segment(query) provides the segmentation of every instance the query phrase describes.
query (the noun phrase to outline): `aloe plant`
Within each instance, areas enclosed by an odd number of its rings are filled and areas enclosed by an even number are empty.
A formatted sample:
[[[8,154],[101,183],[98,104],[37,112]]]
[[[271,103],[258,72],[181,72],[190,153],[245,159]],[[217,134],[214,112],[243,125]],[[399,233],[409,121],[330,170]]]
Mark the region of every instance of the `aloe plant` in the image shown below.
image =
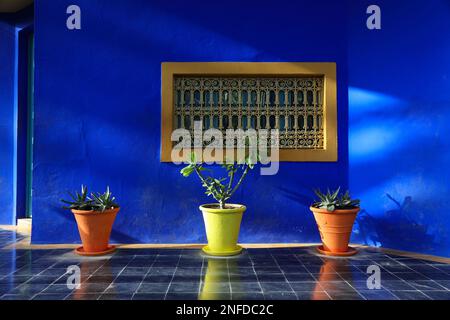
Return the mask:
[[[81,188],[81,193],[77,192],[74,193],[68,192],[71,200],[61,200],[64,204],[69,205],[62,208],[67,209],[72,209],[90,211],[90,210],[103,212],[103,211],[119,207],[119,205],[115,202],[115,198],[110,191],[109,186],[107,188],[105,193],[92,193],[88,197],[88,190],[86,186],[82,185]]]
[[[67,200],[61,199],[62,200],[60,201],[69,206],[62,207],[65,209],[88,210],[92,210],[92,202],[93,202],[88,196],[88,190],[86,186],[82,185],[81,188],[81,192],[80,194],[77,190],[75,193],[69,192],[68,193],[69,197],[70,195],[71,200]]]
[[[108,186],[105,193],[102,194],[98,193],[91,193],[91,195],[93,202],[93,209],[96,211],[103,211],[111,209],[117,208],[120,206],[115,202],[115,198],[110,191],[109,186]]]
[[[328,188],[327,193],[323,193],[318,189],[314,191],[319,199],[319,201],[314,202],[312,206],[318,208],[322,209],[326,209],[331,212],[332,211],[342,209],[352,209],[356,208],[360,206],[360,200],[356,199],[352,199],[348,190],[344,193],[340,195],[340,187],[332,193]]]
[[[220,210],[226,208],[226,201],[230,199],[242,183],[249,171],[254,168],[254,163],[251,159],[247,157],[244,163],[240,164],[235,163],[229,164],[225,163],[220,166],[227,171],[227,177],[217,179],[211,176],[205,177],[202,172],[209,170],[204,168],[202,164],[197,162],[195,153],[191,153],[191,155],[188,166],[184,167],[180,172],[184,177],[189,177],[194,171],[202,182],[202,186],[206,189],[205,193],[207,196],[211,196],[218,202]]]

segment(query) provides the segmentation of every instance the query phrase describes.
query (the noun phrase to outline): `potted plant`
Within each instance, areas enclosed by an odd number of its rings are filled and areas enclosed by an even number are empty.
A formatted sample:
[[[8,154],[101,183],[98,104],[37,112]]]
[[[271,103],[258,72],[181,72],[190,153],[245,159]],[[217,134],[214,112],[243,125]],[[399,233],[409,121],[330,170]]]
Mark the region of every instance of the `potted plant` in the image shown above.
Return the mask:
[[[240,204],[231,204],[227,202],[241,185],[248,172],[254,167],[253,163],[247,158],[244,163],[240,164],[235,163],[231,164],[221,164],[227,173],[227,177],[217,179],[210,176],[205,177],[202,172],[209,171],[201,164],[197,162],[193,152],[188,165],[179,172],[185,177],[189,177],[194,171],[200,179],[202,186],[206,189],[205,194],[214,198],[218,203],[204,204],[199,207],[203,215],[208,243],[202,250],[207,254],[215,256],[227,256],[239,254],[243,249],[237,243],[242,217],[246,207]]]
[[[348,246],[353,226],[356,216],[360,209],[360,201],[356,199],[352,199],[348,191],[343,194],[339,194],[340,188],[331,193],[328,189],[326,195],[319,190],[314,191],[318,198],[318,201],[313,203],[310,208],[314,215],[320,234],[323,245],[317,248],[320,253],[335,256],[347,256],[355,254],[356,250]]]
[[[113,224],[117,214],[120,208],[107,186],[106,192],[102,194],[98,193],[91,193],[89,197],[87,187],[81,185],[81,192],[69,193],[71,200],[60,200],[66,204],[65,209],[70,209],[74,215],[76,220],[81,240],[83,245],[75,250],[76,254],[90,256],[101,255],[110,253],[115,250],[115,246],[109,244],[109,240]]]

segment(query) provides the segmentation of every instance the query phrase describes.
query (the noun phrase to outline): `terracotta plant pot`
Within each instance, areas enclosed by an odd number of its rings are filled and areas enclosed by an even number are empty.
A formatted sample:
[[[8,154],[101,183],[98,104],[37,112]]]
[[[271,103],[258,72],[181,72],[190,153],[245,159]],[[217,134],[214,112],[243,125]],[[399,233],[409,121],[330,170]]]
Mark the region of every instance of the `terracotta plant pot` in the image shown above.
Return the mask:
[[[324,297],[324,289],[321,285],[321,282],[324,286],[328,285],[337,281],[342,281],[342,279],[338,272],[342,272],[348,274],[350,271],[347,266],[346,268],[340,263],[347,260],[340,260],[332,258],[327,258],[324,262],[320,269],[317,282],[311,297],[311,300],[320,300],[327,299],[326,293]]]
[[[356,253],[356,251],[348,246],[353,226],[356,216],[360,209],[359,208],[344,210],[335,210],[331,212],[326,210],[313,207],[309,207],[313,213],[319,230],[323,248],[319,248],[319,251],[326,254],[333,255],[350,255]]]
[[[94,211],[72,210],[77,223],[80,236],[83,246],[76,249],[76,252],[81,255],[97,255],[106,254],[114,251],[115,247],[109,245],[109,239],[116,216],[120,208],[114,208],[116,209],[107,210],[103,212]]]

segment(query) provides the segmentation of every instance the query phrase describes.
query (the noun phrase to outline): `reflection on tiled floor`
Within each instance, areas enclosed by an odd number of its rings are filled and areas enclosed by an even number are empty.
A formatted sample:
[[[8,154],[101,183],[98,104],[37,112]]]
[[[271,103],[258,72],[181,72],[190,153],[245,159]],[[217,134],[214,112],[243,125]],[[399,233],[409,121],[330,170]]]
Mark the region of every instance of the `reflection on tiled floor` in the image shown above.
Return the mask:
[[[24,239],[24,236],[14,231],[10,230],[8,230],[0,229],[0,248],[4,247],[11,244],[15,243]]]
[[[42,250],[0,250],[0,299],[48,299],[52,300],[71,299],[231,299],[346,299],[383,299],[450,299],[450,265],[389,255],[365,249],[355,257],[334,259],[316,255],[312,248],[281,248],[277,249],[248,249],[240,256],[225,259],[205,257],[196,249],[121,249],[109,257],[85,258],[74,255],[70,249]],[[368,290],[366,269],[371,265],[378,265],[381,271],[381,289]],[[74,265],[79,266],[81,273],[81,288],[69,289],[67,285],[67,268]]]

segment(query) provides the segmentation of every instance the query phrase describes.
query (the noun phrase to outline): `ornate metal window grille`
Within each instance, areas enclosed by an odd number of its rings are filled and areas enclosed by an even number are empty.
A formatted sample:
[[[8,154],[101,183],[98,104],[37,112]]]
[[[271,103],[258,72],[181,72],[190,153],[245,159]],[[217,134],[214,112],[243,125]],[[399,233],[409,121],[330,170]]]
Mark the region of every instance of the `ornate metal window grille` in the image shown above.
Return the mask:
[[[227,129],[279,129],[279,148],[284,149],[324,149],[323,109],[324,81],[324,76],[298,77],[224,77],[174,76],[174,110],[173,114],[174,128],[184,128],[190,130],[193,138],[194,121],[202,121],[203,130],[214,128],[221,130],[224,136]]]

